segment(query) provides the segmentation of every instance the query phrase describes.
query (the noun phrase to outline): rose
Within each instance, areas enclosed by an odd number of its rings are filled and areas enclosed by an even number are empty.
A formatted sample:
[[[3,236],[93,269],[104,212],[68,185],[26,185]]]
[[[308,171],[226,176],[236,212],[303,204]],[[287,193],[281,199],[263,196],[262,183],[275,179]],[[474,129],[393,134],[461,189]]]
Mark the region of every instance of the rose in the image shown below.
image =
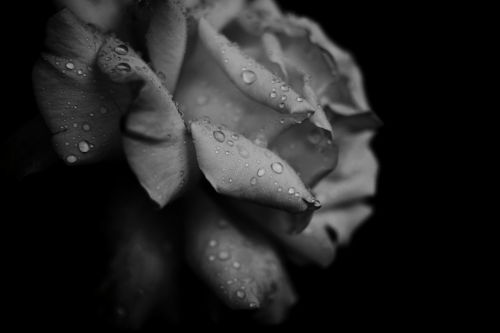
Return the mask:
[[[212,3],[161,1],[111,1],[105,2],[63,1],[69,9],[61,10],[48,24],[46,46],[48,50],[34,68],[34,87],[43,117],[51,130],[56,153],[69,165],[92,163],[124,155],[140,183],[154,201],[163,208],[161,213],[151,210],[144,194],[130,189],[122,192],[116,208],[119,223],[116,259],[112,265],[109,282],[114,285],[120,314],[128,314],[123,320],[132,325],[140,325],[154,307],[164,302],[175,289],[175,263],[179,257],[165,245],[174,243],[172,225],[180,216],[172,213],[180,202],[191,209],[183,218],[186,257],[192,268],[230,308],[255,309],[257,318],[269,322],[280,322],[297,298],[283,266],[283,260],[290,259],[297,263],[315,262],[325,267],[332,262],[337,244],[347,243],[352,232],[372,211],[361,200],[374,193],[376,162],[369,148],[376,118],[370,111],[363,92],[361,76],[351,57],[331,42],[316,24],[306,19],[282,14],[272,2],[216,1]],[[205,178],[215,191],[203,185]]]

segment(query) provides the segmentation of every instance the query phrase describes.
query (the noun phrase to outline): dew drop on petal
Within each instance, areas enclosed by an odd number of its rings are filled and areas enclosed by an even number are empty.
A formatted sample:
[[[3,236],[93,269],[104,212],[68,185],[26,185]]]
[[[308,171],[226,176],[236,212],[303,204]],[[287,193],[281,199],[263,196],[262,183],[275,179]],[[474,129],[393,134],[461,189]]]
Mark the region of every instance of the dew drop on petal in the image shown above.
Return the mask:
[[[233,262],[233,266],[235,269],[239,269],[241,266],[241,265],[238,261],[234,261],[236,262]]]
[[[68,163],[72,163],[71,164],[76,162],[77,161],[77,157],[73,155],[68,155],[66,158],[66,160]]]
[[[246,297],[246,295],[245,291],[241,290],[237,290],[236,292],[236,296],[241,299],[242,299]]]
[[[243,70],[241,74],[242,79],[244,83],[249,84],[251,84],[255,82],[257,78],[257,76],[254,71],[248,70]]]
[[[218,131],[214,131],[213,134],[214,138],[219,142],[223,143],[225,139],[225,135],[222,131],[216,130]]]
[[[77,70],[77,74],[80,75],[84,74],[83,73],[83,71],[81,70]]]
[[[250,180],[250,183],[251,185],[255,185],[257,183],[257,179],[254,177],[253,176]]]
[[[274,88],[269,95],[270,98],[273,99],[277,97],[277,94]]]
[[[252,302],[249,304],[250,308],[256,308],[257,306],[257,304],[253,302]]]
[[[273,162],[271,165],[271,169],[276,173],[281,174],[283,171],[283,165],[279,162]]]
[[[66,63],[65,67],[68,69],[73,70],[75,67],[73,63],[71,62],[67,62],[69,63]]]
[[[215,260],[215,256],[213,255],[211,255],[208,257],[209,261],[214,261]]]
[[[120,55],[126,55],[128,52],[128,48],[127,46],[122,44],[123,45],[116,46],[114,49],[115,52]]]
[[[287,96],[286,95],[282,95],[281,97],[281,101],[286,101],[287,100]]]
[[[131,70],[131,68],[129,64],[125,63],[120,63],[116,66],[116,70],[124,72],[130,72]]]
[[[257,174],[257,176],[261,177],[265,175],[265,170],[263,168],[259,168],[261,169],[258,169]]]
[[[227,143],[229,146],[233,146],[234,144],[235,143],[231,140],[228,140]]]
[[[90,149],[89,143],[87,141],[83,140],[78,143],[78,148],[82,153],[86,153],[91,150]]]
[[[283,85],[279,88],[284,92],[290,91],[289,90],[289,86],[287,85]]]
[[[279,108],[281,108],[281,109],[285,107],[285,105],[282,101],[280,104],[279,102]]]
[[[90,125],[88,123],[84,123],[82,126],[82,129],[85,131],[89,131],[90,129]]]
[[[234,132],[231,136],[234,140],[238,140],[239,139],[239,135],[235,133]]]
[[[237,148],[239,153],[241,157],[245,158],[245,159],[249,157],[249,155],[250,155],[248,151],[245,147],[238,145],[237,144]]]
[[[222,251],[218,253],[218,258],[221,260],[227,260],[231,257],[230,256],[229,252],[225,251]]]
[[[292,187],[291,186],[288,190],[288,194],[293,195],[295,193],[295,189]]]
[[[278,188],[278,192],[282,192],[282,190],[283,190],[281,186],[279,187]]]
[[[209,246],[212,247],[218,246],[217,245],[217,241],[215,240],[210,240],[209,242]]]
[[[303,98],[299,97],[297,97],[296,100],[298,102],[303,102]]]

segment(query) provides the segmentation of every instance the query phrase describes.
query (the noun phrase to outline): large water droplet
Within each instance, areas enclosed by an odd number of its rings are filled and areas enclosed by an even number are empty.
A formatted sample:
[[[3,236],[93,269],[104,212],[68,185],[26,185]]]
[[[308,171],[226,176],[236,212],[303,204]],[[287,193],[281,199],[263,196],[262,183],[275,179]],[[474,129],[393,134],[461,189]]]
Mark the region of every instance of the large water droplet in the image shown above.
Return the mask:
[[[257,174],[257,176],[261,177],[265,175],[265,170],[263,168],[259,168],[261,169],[258,169]]]
[[[250,180],[250,183],[251,185],[255,185],[257,183],[257,179],[254,177],[253,176]]]
[[[222,131],[216,130],[218,131],[214,131],[213,134],[214,138],[219,142],[223,143],[225,139],[225,135]]]
[[[122,55],[126,55],[128,52],[128,48],[127,46],[122,44],[123,45],[120,45],[114,48],[114,50],[117,54]]]
[[[257,78],[257,76],[254,71],[249,70],[245,70],[243,71],[242,71],[241,75],[243,82],[247,84],[251,84],[255,82]]]
[[[231,257],[230,256],[229,252],[225,251],[222,251],[218,253],[218,258],[221,260],[227,260]]]
[[[87,141],[83,140],[78,143],[78,148],[82,153],[86,153],[91,150],[90,149],[89,143]]]
[[[69,63],[66,63],[65,67],[68,69],[73,70],[75,67],[73,63],[71,62],[67,62]]]
[[[76,162],[77,161],[77,157],[73,155],[68,155],[66,158],[66,160],[68,163],[72,163],[71,164]]]
[[[124,72],[130,72],[131,70],[131,68],[129,64],[125,63],[120,63],[116,66],[116,70]]]
[[[283,171],[283,165],[279,162],[273,162],[271,165],[271,169],[276,173],[281,174]]]

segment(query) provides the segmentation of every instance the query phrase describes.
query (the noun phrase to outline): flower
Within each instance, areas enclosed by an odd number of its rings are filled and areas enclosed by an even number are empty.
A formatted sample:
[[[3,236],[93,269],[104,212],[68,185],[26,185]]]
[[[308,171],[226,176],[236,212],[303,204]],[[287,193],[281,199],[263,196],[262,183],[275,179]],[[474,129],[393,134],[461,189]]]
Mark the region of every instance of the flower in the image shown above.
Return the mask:
[[[34,89],[42,115],[51,132],[54,151],[67,165],[76,166],[124,157],[145,193],[132,184],[118,194],[115,210],[116,253],[106,285],[111,286],[116,298],[118,316],[124,324],[139,327],[156,308],[172,308],[168,301],[177,291],[176,273],[182,253],[193,270],[229,308],[254,311],[257,320],[270,323],[282,322],[297,297],[283,262],[290,260],[297,265],[313,263],[326,267],[332,262],[338,245],[346,244],[354,231],[373,211],[363,200],[374,194],[377,164],[369,145],[379,121],[369,107],[363,88],[361,73],[350,55],[330,41],[317,24],[308,19],[282,13],[273,1],[155,1],[67,1],[61,1],[65,7],[50,20],[47,27],[46,50],[33,69]],[[187,210],[177,212],[180,201]],[[155,203],[162,210],[155,210],[150,203]]]

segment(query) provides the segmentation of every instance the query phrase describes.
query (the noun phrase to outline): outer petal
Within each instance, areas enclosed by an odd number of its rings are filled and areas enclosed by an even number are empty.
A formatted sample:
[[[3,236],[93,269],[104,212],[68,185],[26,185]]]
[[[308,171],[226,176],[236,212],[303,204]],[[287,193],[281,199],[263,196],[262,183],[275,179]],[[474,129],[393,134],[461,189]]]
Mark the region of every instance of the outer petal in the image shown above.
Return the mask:
[[[183,2],[188,10],[189,15],[194,17],[197,20],[203,17],[216,29],[219,30],[235,17],[242,9],[246,5],[246,0],[218,0],[212,1],[190,0],[184,0]]]
[[[186,48],[187,36],[187,21],[181,4],[177,1],[170,0],[166,1],[155,1],[151,9],[152,15],[148,31],[146,37],[147,41],[146,44],[151,62],[153,67],[157,72],[159,77],[164,80],[164,84],[169,91],[173,92],[177,82]]]
[[[97,53],[105,38],[92,28],[85,25],[66,9],[52,17],[48,24],[46,46],[51,54],[45,55],[35,66],[33,72],[34,91],[43,116],[53,136],[53,142],[57,153],[66,163],[71,164],[92,162],[108,158],[114,153],[119,152],[119,124],[120,118],[130,102],[130,87],[116,85],[101,74],[95,63]]]
[[[198,121],[191,124],[191,129],[199,165],[206,178],[219,193],[298,213],[310,209],[319,208],[319,204],[306,188],[295,172],[287,163],[270,151],[254,144],[244,137],[238,134],[205,121]]]
[[[192,152],[190,140],[183,122],[171,97],[159,79],[143,61],[130,49],[124,47],[119,40],[110,39],[102,48],[99,54],[99,64],[103,71],[116,82],[142,82],[143,86],[128,115],[125,126],[124,141],[124,147],[129,163],[142,184],[149,194],[160,206],[164,206],[182,190],[194,169]]]
[[[188,220],[186,249],[189,262],[191,266],[229,307],[239,309],[251,309],[269,306],[277,295],[288,292],[280,288],[286,288],[286,274],[280,260],[275,251],[267,241],[259,235],[243,228],[238,221],[229,216],[222,214],[216,206],[206,198],[197,197],[198,209],[192,211]]]
[[[143,325],[155,310],[160,310],[164,312],[164,307],[171,308],[176,291],[178,263],[178,253],[176,253],[175,235],[173,225],[175,217],[155,210],[145,193],[133,187],[124,188],[117,195],[115,204],[110,212],[113,219],[111,232],[115,250],[115,255],[110,268],[109,275],[104,285],[105,290],[112,293],[113,297],[114,315],[118,325],[136,329]]]

